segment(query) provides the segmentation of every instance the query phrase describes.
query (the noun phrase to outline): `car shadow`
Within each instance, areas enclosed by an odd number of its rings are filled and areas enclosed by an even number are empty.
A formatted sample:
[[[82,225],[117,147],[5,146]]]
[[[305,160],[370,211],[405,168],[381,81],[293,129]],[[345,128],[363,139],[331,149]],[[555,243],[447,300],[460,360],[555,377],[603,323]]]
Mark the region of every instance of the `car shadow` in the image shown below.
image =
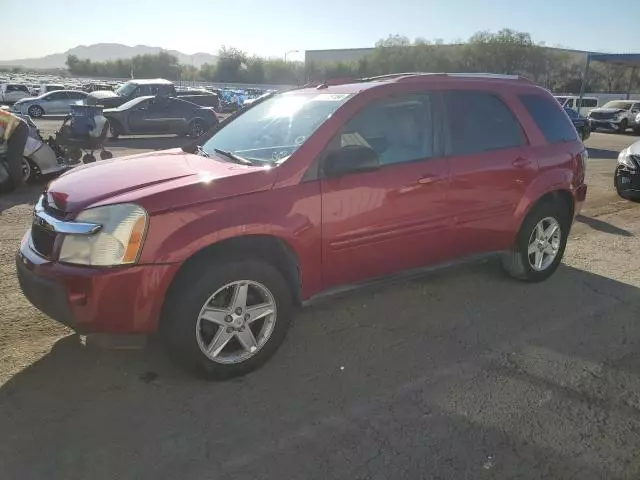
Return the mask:
[[[639,288],[563,265],[547,283],[525,284],[504,278],[493,261],[434,273],[428,276],[326,302],[300,311],[281,350],[261,369],[245,377],[224,382],[204,382],[174,367],[156,343],[138,351],[109,351],[83,346],[75,335],[58,340],[49,353],[14,376],[0,388],[0,470],[5,478],[157,478],[396,478],[399,471],[403,478],[609,478],[638,476],[637,453],[640,449],[640,415],[630,400],[640,398],[640,370],[633,359],[640,343]]]
[[[595,230],[603,232],[626,237],[631,237],[635,235],[627,230],[617,227],[609,223],[599,219],[591,217],[585,216],[580,214],[576,216],[575,220],[588,226]]]
[[[619,153],[618,151],[588,147],[587,149],[589,158],[599,159],[612,160],[617,160]]]
[[[106,146],[107,150],[115,147],[131,149],[166,150],[164,149],[179,148],[190,142],[189,138],[181,136],[163,136],[161,137],[120,137],[116,139],[109,139],[109,140]]]
[[[25,204],[34,206],[38,198],[45,188],[48,179],[44,178],[43,179],[39,179],[25,186],[18,191],[4,193],[0,193],[0,216],[4,212],[16,206]]]

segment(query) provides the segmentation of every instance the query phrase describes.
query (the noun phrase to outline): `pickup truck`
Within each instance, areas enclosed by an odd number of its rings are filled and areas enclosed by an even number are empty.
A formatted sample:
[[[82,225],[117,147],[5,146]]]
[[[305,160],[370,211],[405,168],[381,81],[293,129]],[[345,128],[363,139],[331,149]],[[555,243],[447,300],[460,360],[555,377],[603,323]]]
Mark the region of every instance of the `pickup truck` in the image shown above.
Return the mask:
[[[598,128],[602,128],[615,131],[621,134],[625,133],[629,128],[633,129],[634,133],[640,136],[640,126],[638,113],[640,113],[640,100],[616,100],[606,103],[602,108],[596,108],[590,111],[588,117],[591,123],[591,128],[594,130]]]
[[[102,90],[94,91],[89,94],[86,101],[87,105],[101,105],[107,108],[115,108],[129,101],[142,96],[159,96],[176,97],[200,106],[218,108],[219,104],[218,96],[213,93],[202,90],[195,91],[185,90],[178,91],[173,83],[164,79],[141,79],[128,81],[114,91]]]

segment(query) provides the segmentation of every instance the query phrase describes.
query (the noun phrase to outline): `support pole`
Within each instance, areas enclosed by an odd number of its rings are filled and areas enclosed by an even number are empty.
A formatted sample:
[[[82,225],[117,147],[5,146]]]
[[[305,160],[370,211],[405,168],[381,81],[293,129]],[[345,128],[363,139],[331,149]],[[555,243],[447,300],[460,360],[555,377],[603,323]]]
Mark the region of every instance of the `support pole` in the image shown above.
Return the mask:
[[[630,98],[631,90],[633,85],[633,81],[634,77],[637,67],[633,67],[631,70],[630,75],[629,82],[627,90],[626,99],[629,100]]]

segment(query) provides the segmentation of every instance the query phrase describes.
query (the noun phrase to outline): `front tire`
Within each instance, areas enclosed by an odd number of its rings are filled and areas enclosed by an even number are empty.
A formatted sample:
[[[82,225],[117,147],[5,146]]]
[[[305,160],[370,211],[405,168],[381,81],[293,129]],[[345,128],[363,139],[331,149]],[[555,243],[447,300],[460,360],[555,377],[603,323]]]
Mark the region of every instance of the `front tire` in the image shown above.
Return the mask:
[[[277,269],[262,260],[239,260],[226,263],[203,264],[192,267],[188,274],[181,276],[171,294],[163,316],[162,336],[172,358],[189,369],[212,379],[224,379],[244,375],[262,366],[276,351],[284,339],[290,323],[292,312],[292,297],[288,284]]]
[[[503,267],[507,274],[517,279],[530,282],[539,282],[547,279],[553,274],[561,262],[565,249],[571,222],[570,213],[565,204],[558,202],[544,202],[535,207],[526,218],[521,227],[514,246],[511,251],[504,254],[502,260]]]
[[[622,134],[626,133],[626,131],[628,127],[628,123],[626,119],[623,119],[620,123],[618,129],[617,128],[617,133]]]
[[[32,105],[32,106],[28,108],[27,112],[30,117],[35,118],[41,118],[45,113],[43,108],[37,105]]]

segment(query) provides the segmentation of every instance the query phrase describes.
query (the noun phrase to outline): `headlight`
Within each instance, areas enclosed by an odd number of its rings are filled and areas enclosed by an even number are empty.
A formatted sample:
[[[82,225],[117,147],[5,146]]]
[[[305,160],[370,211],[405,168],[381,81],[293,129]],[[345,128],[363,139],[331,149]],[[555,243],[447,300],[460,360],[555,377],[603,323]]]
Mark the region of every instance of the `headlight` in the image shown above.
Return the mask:
[[[95,266],[112,266],[136,263],[142,248],[148,218],[145,210],[140,206],[133,204],[118,204],[94,208],[83,211],[77,216],[76,221],[101,224],[102,228],[97,233],[90,235],[66,235],[62,244],[59,260],[68,263]]]
[[[618,157],[618,164],[623,165],[631,169],[637,169],[638,167],[635,160],[634,161],[634,156],[630,152],[630,147],[621,151]]]

